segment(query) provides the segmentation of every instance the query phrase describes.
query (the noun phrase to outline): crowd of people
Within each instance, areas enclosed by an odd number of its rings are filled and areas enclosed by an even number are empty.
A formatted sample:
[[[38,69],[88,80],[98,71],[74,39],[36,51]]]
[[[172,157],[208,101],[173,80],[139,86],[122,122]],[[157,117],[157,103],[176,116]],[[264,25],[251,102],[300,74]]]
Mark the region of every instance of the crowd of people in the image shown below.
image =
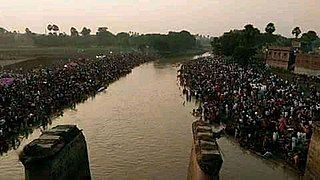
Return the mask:
[[[148,61],[152,60],[152,57],[141,54],[129,53],[131,54],[112,54],[94,59],[80,59],[72,61],[62,65],[56,65],[49,67],[39,69],[35,69],[22,73],[15,73],[12,71],[3,71],[0,75],[0,152],[6,152],[11,146],[15,148],[19,142],[16,137],[27,132],[35,126],[46,126],[51,117],[62,114],[63,109],[68,108],[73,108],[78,103],[85,101],[88,97],[93,96],[99,91],[103,90],[108,84],[129,73],[136,66]]]
[[[284,160],[303,172],[305,167],[310,139],[312,135],[312,127],[314,122],[320,120],[320,94],[316,87],[307,80],[302,84],[298,76],[294,79],[289,81],[281,78],[277,75],[272,73],[268,67],[264,66],[249,66],[245,67],[232,63],[227,62],[222,56],[212,56],[208,57],[202,57],[198,59],[184,63],[178,73],[183,92],[186,96],[189,102],[192,96],[200,102],[199,108],[193,111],[199,115],[202,120],[211,123],[222,123],[226,125],[226,132],[234,137],[240,144],[240,145],[257,153],[264,157],[272,157]]]

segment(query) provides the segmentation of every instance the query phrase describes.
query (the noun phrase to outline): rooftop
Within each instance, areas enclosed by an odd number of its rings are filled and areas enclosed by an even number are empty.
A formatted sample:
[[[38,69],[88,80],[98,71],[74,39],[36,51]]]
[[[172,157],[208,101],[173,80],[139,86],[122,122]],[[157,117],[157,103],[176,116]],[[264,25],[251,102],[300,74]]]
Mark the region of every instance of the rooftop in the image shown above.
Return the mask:
[[[277,50],[286,51],[290,51],[291,49],[291,47],[286,47],[274,46],[270,46],[269,45],[268,50]]]

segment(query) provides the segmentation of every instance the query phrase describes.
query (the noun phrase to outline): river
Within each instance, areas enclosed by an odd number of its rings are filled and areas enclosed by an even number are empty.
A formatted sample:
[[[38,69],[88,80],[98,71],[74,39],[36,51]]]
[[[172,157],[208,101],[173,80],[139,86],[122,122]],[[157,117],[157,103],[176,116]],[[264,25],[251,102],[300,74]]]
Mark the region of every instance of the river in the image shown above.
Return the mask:
[[[76,110],[66,110],[63,117],[56,118],[49,127],[61,124],[76,124],[79,128],[83,129],[88,145],[91,171],[93,179],[175,179],[186,179],[192,142],[191,125],[195,118],[190,113],[195,106],[193,102],[184,104],[184,99],[177,83],[177,77],[178,63],[189,58],[181,58],[177,59],[169,59],[148,63],[135,68],[132,73],[110,85],[106,91],[97,95],[94,99],[90,99],[84,103],[77,105]],[[283,167],[262,159],[242,149],[229,138],[223,137],[219,141],[224,157],[224,162],[221,172],[221,179],[237,179],[242,180],[258,179],[262,180],[293,179],[299,179],[294,173]],[[25,145],[40,135],[40,130],[36,129],[27,139],[22,140],[21,145],[17,150],[12,150],[0,157],[0,179],[24,179],[24,169],[18,158],[19,153]]]

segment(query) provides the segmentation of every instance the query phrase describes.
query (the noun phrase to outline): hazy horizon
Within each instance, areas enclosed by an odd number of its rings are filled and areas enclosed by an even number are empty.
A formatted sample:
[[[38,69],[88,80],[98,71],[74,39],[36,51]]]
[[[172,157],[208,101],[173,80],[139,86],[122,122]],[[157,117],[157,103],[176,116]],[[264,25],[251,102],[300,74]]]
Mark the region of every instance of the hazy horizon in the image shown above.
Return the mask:
[[[194,34],[200,34],[218,36],[231,29],[238,29],[249,23],[260,29],[263,33],[267,23],[271,22],[275,23],[276,29],[276,34],[281,34],[288,37],[292,37],[291,32],[294,27],[299,26],[303,32],[313,30],[320,33],[319,19],[320,15],[320,4],[318,0],[308,0],[304,1],[294,0],[273,1],[261,0],[227,0],[178,0],[174,1],[164,0],[160,1],[142,0],[81,0],[57,0],[53,1],[45,0],[38,1],[34,0],[21,1],[15,0],[11,0],[0,4],[0,26],[5,28],[11,31],[15,30],[23,32],[27,26],[32,32],[40,33],[44,33],[47,25],[53,23],[58,25],[62,32],[69,34],[71,27],[76,27],[80,32],[83,26],[90,28],[94,33],[99,26],[107,26],[111,32],[115,33],[132,31],[142,33],[166,33],[169,31],[174,31],[187,30]]]

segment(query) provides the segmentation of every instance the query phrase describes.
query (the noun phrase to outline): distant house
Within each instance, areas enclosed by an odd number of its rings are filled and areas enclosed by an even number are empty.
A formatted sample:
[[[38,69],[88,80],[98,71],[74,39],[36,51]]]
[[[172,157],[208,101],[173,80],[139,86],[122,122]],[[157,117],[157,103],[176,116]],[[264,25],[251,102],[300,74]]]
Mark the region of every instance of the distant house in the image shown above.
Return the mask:
[[[265,63],[272,67],[276,67],[285,69],[296,72],[297,73],[304,73],[316,75],[320,74],[320,55],[311,54],[307,54],[299,52],[296,47],[280,47],[272,46],[267,48],[265,55]]]
[[[289,47],[280,47],[272,46],[267,48],[265,56],[265,60],[266,64],[271,65],[269,66],[283,68],[289,70],[293,70],[294,68],[294,63],[295,58],[293,48]]]
[[[312,54],[299,54],[301,53],[297,54],[295,64],[295,72],[298,73],[306,73],[312,75],[319,75],[320,73],[320,55]]]

